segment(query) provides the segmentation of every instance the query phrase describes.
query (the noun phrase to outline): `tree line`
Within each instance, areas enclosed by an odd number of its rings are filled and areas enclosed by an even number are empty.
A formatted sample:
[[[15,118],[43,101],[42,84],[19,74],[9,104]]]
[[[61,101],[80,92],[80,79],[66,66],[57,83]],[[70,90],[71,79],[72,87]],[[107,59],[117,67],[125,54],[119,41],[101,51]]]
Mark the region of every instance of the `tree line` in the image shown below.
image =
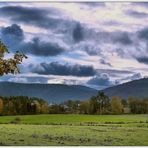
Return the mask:
[[[108,114],[144,114],[148,113],[148,98],[141,99],[133,98],[135,97],[130,97],[126,100],[121,98],[117,96],[114,96],[110,98],[103,93],[105,92],[97,92],[99,93],[95,96],[92,96],[90,99],[81,101],[77,100],[76,101],[72,100],[65,101],[64,103],[58,104],[54,104],[49,107],[50,108],[49,113],[68,113],[85,114],[93,114],[97,115]]]
[[[141,99],[137,99],[133,97],[130,97],[126,100],[120,98],[116,96],[110,98],[103,93],[105,92],[98,92],[97,96],[92,96],[90,99],[86,100],[69,100],[59,104],[48,104],[45,100],[34,97],[17,96],[15,97],[0,97],[0,115],[17,115],[38,114],[90,114],[94,115],[111,114],[144,114],[148,113],[148,98]]]
[[[45,114],[49,112],[49,107],[47,102],[42,99],[40,99],[33,97],[30,98],[25,96],[15,96],[10,97],[0,97],[0,115],[19,115],[36,114]]]

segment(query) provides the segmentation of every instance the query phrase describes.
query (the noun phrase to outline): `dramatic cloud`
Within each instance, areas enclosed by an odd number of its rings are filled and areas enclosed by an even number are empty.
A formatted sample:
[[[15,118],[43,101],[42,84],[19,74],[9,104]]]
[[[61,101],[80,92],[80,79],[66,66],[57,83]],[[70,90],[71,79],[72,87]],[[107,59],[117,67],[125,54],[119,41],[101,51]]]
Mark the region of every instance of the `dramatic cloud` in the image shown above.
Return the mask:
[[[87,82],[87,84],[92,85],[94,86],[103,88],[108,87],[112,85],[112,83],[108,75],[109,74],[103,73],[102,74],[95,76]]]
[[[136,58],[138,62],[146,64],[148,64],[148,57],[138,57]]]
[[[83,40],[84,36],[83,33],[83,29],[81,25],[79,24],[77,24],[74,29],[73,32],[73,38],[75,42],[79,42],[79,41]]]
[[[84,85],[100,89],[114,85],[141,78],[142,77],[148,75],[147,67],[148,61],[148,25],[147,27],[148,18],[147,3],[136,3],[122,2],[124,3],[97,2],[59,3],[61,2],[51,3],[47,2],[19,3],[11,3],[0,3],[0,39],[8,46],[11,53],[13,54],[17,50],[24,52],[29,58],[23,61],[23,63],[20,67],[23,76],[19,76],[9,77],[9,82],[10,81],[29,83],[49,83],[72,84],[77,84]],[[7,54],[6,58],[11,56],[11,54]],[[30,76],[35,75],[34,78]],[[7,81],[8,79],[2,79]]]
[[[13,24],[10,26],[6,27],[2,27],[1,30],[1,36],[2,40],[6,45],[12,47],[10,48],[18,46],[18,44],[24,40],[24,33],[20,26],[16,25],[18,24]]]
[[[60,47],[61,46],[57,44],[59,43],[54,43],[50,42],[42,41],[38,38],[33,38],[32,41],[25,43],[23,43],[22,48],[27,50],[25,50],[26,53],[30,53],[37,56],[55,56],[61,54],[63,51],[64,53],[64,48]]]
[[[56,28],[59,24],[64,23],[64,20],[55,18],[51,16],[58,13],[57,10],[54,10],[50,8],[46,10],[47,9],[42,9],[30,7],[13,6],[6,6],[1,8],[0,9],[0,15],[10,18],[13,22],[19,22],[36,26],[43,28]],[[49,13],[51,17],[48,16]]]
[[[141,40],[142,39],[148,40],[148,27],[145,28],[137,32],[138,34],[138,36]]]
[[[88,66],[76,65],[61,64],[57,62],[54,62],[50,63],[40,63],[42,64],[35,66],[37,67],[32,67],[32,72],[40,74],[49,75],[64,75],[67,76],[65,75],[69,76],[67,75],[76,76],[93,76],[95,73],[95,71],[93,67],[92,66]]]
[[[32,41],[25,41],[24,38],[25,38],[24,33],[20,26],[16,24],[12,24],[11,26],[6,27],[2,27],[1,30],[1,37],[3,42],[9,47],[11,47],[10,50],[13,51],[19,50],[23,49],[24,54],[25,53],[34,55],[39,56],[55,56],[60,54],[65,51],[64,47],[59,47],[61,46],[57,43],[50,41],[44,41],[39,38],[40,37],[36,37],[32,39],[30,40]]]

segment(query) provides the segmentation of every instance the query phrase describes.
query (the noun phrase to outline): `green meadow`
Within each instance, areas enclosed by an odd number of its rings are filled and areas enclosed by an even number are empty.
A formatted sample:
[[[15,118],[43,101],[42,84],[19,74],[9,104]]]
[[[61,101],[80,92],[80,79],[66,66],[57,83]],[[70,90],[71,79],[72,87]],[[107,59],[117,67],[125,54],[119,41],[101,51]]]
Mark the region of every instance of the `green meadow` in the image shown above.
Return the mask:
[[[117,145],[124,146],[148,146],[148,115],[78,115],[55,114],[51,115],[35,115],[13,116],[0,116],[0,145],[17,146],[22,146],[20,145],[29,146],[67,146],[84,146],[88,145],[97,146],[119,146]]]

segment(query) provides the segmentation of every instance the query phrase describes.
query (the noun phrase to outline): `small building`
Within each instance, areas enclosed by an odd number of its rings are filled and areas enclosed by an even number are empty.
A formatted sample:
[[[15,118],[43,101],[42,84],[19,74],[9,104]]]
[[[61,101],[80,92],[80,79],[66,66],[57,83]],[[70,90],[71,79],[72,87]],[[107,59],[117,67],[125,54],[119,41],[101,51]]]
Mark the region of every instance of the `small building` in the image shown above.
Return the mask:
[[[128,107],[124,107],[123,110],[124,113],[127,114],[131,113],[131,109]]]

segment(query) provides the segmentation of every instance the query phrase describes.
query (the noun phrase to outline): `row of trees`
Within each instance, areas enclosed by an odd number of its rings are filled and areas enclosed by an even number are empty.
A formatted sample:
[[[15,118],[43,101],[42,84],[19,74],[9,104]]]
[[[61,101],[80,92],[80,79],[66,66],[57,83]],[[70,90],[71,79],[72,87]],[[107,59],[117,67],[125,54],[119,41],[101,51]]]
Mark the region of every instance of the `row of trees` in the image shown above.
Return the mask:
[[[69,100],[64,102],[60,104],[54,104],[50,105],[45,101],[43,99],[39,99],[34,97],[31,98],[23,96],[13,97],[0,97],[0,115],[17,115],[36,114],[59,114],[63,113],[70,114],[96,114],[100,115],[105,114],[122,114],[126,113],[139,114],[143,114],[148,113],[148,99],[136,99],[132,97],[129,97],[128,100],[123,100],[118,97],[112,97],[111,99],[102,92],[100,92],[95,96],[94,96],[87,100],[82,101],[78,100],[74,101],[75,100]]]
[[[65,102],[58,105],[59,104],[50,105],[49,108],[49,113],[68,113],[87,114],[122,114],[126,113],[139,114],[143,114],[148,113],[148,99],[136,99],[132,97],[129,97],[128,100],[124,100],[119,98],[120,97],[115,96],[109,99],[110,98],[103,93],[104,92],[100,92],[95,96],[92,97],[88,100],[80,101],[76,100],[78,101],[69,100]]]
[[[0,97],[0,115],[18,115],[35,114],[40,114],[49,113],[48,103],[45,101],[41,99],[36,98],[32,98],[21,96],[17,97]]]

